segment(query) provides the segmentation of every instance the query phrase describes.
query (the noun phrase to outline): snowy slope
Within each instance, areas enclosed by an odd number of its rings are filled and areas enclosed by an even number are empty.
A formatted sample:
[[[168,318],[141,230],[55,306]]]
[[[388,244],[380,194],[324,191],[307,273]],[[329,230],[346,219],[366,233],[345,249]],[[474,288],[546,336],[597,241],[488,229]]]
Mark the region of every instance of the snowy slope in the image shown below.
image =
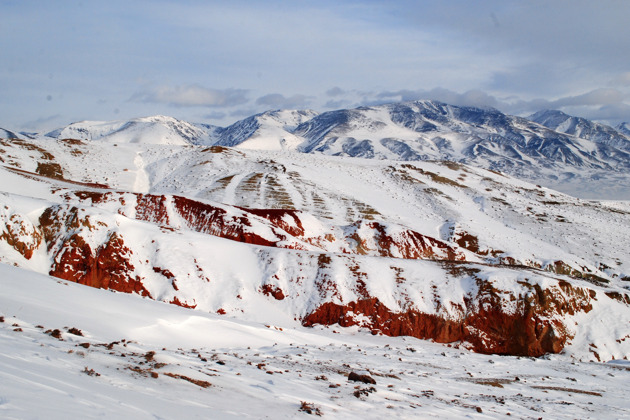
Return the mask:
[[[304,328],[296,325],[250,322],[166,305],[133,296],[96,290],[0,264],[0,412],[3,418],[128,418],[147,419],[212,418],[216,419],[269,418],[308,418],[309,413],[327,418],[409,418],[426,417],[450,419],[501,417],[524,418],[624,418],[629,416],[627,362],[584,363],[558,356],[539,359],[478,355],[457,347],[447,347],[410,338],[378,337],[355,328],[339,333],[339,329]],[[348,380],[351,372],[369,375],[376,383],[370,384]]]
[[[15,168],[34,173],[57,175],[57,179],[39,178],[55,186],[56,194],[47,192],[37,196],[46,200],[98,207],[115,213],[133,214],[133,210],[107,200],[97,203],[80,199],[72,190],[89,189],[90,185],[63,184],[63,179],[108,186],[116,190],[167,196],[180,195],[214,206],[223,204],[251,209],[281,209],[298,211],[303,231],[293,238],[310,241],[331,234],[339,238],[363,226],[357,222],[380,223],[391,228],[392,233],[406,229],[462,247],[462,234],[474,237],[475,246],[467,245],[483,261],[496,262],[510,258],[520,263],[543,267],[559,259],[579,271],[585,271],[613,281],[630,274],[627,252],[630,242],[625,233],[629,208],[623,202],[614,206],[609,202],[583,201],[495,173],[452,163],[420,162],[411,164],[382,161],[348,159],[290,153],[242,151],[220,148],[123,145],[112,148],[97,142],[76,144],[60,141],[4,142],[5,158]],[[47,189],[39,182],[29,182],[27,187],[18,181],[24,174],[4,172],[17,180],[4,186],[5,191],[19,194],[26,189]],[[319,245],[331,252],[340,252],[343,244],[327,240]],[[179,229],[182,225],[174,219],[172,227]],[[129,204],[137,199],[125,198]]]
[[[168,118],[146,119],[132,126],[88,123],[82,138],[80,128],[44,138],[0,139],[0,417],[13,418],[121,417],[126,418],[291,418],[315,414],[336,418],[486,417],[622,418],[630,415],[626,396],[630,349],[630,204],[626,201],[582,200],[496,172],[454,162],[390,160],[329,155],[336,145],[328,136],[351,131],[365,137],[387,133],[412,141],[414,133],[448,130],[453,142],[485,132],[491,127],[521,124],[535,136],[548,130],[499,113],[436,108],[392,113],[388,107],[355,110],[328,132],[315,130],[316,115],[285,112],[263,114],[255,121],[248,148],[196,145],[201,137]],[[331,147],[316,153],[298,153],[305,143],[278,143],[278,133],[295,133],[307,126]],[[351,372],[371,375],[375,385],[349,380]],[[195,126],[210,137],[220,135],[222,130]],[[443,150],[444,143],[429,142],[422,147]],[[466,147],[451,151],[465,156]]]
[[[277,110],[257,114],[223,129],[218,132],[216,145],[225,146],[239,146],[250,149],[274,150],[295,149],[303,142],[303,138],[297,136],[292,133],[298,125],[316,116],[316,112],[309,110]]]
[[[630,136],[630,124],[627,122],[623,122],[616,127],[616,129],[627,136]]]

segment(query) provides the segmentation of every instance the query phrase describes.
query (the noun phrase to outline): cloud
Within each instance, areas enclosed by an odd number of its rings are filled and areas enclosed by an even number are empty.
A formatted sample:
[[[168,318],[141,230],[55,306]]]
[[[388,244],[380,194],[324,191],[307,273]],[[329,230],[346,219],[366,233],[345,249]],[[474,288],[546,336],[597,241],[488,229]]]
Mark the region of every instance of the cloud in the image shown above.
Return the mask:
[[[331,100],[327,101],[324,105],[324,108],[333,109],[338,109],[349,106],[351,103],[351,101],[350,101],[342,99],[338,100]]]
[[[625,95],[620,91],[615,89],[599,88],[581,95],[565,97],[551,102],[555,107],[572,106],[582,106],[603,105],[622,104]]]
[[[630,72],[626,72],[619,74],[614,78],[611,80],[610,84],[614,86],[630,86]]]
[[[285,97],[284,95],[277,93],[268,94],[258,98],[256,101],[256,105],[263,105],[275,108],[286,109],[300,108],[307,107],[311,102],[313,98],[312,97],[300,94],[296,94],[289,97]]]
[[[430,90],[409,90],[387,91],[377,94],[377,98],[381,100],[392,101],[411,101],[424,99],[441,101],[449,104],[463,106],[486,107],[498,107],[499,101],[493,96],[480,90],[470,90],[460,94],[451,90],[443,88],[435,88]]]
[[[342,95],[346,93],[346,91],[338,87],[334,87],[326,91],[326,95],[331,96],[329,97],[334,97]]]
[[[21,124],[20,130],[27,131],[31,130],[34,131],[44,131],[51,130],[57,126],[61,124],[62,115],[58,114],[42,117],[33,120],[27,121]]]
[[[623,103],[617,104],[606,105],[594,110],[588,114],[589,118],[593,119],[609,121],[614,125],[618,124],[620,122],[630,122],[630,105]]]
[[[159,86],[149,87],[140,92],[136,92],[129,100],[133,102],[158,103],[165,103],[172,106],[181,107],[193,107],[197,106],[210,107],[227,107],[239,105],[249,102],[247,96],[248,90],[231,88],[225,89],[218,89],[208,88],[195,84],[190,85],[174,86]]]
[[[249,117],[255,115],[259,111],[253,108],[245,108],[243,109],[237,109],[229,113],[229,117],[238,118]]]
[[[207,119],[217,120],[221,120],[228,116],[227,115],[227,114],[223,112],[216,111],[204,115],[203,117]]]

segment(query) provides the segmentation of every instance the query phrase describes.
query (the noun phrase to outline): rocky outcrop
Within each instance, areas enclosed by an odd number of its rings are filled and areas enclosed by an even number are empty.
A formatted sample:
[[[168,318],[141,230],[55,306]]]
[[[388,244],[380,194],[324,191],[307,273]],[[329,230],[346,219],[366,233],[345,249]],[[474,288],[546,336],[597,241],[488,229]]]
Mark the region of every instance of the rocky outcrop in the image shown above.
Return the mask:
[[[167,227],[179,228],[178,223],[183,223],[187,229],[235,241],[263,246],[298,249],[307,249],[311,246],[322,251],[410,259],[426,259],[456,261],[466,261],[465,254],[452,245],[440,240],[400,226],[390,225],[374,221],[360,220],[348,226],[338,226],[322,224],[317,233],[310,233],[304,227],[302,219],[306,215],[300,211],[288,209],[253,209],[223,205],[218,206],[179,196],[171,196],[109,192],[77,191],[66,197],[69,201],[77,198],[83,201],[89,200],[94,205],[117,204],[119,214]],[[258,232],[269,232],[263,236]]]
[[[32,258],[34,252],[42,244],[42,235],[40,231],[29,219],[18,213],[14,213],[9,207],[5,205],[0,210],[0,241],[4,241],[22,255],[27,260]]]
[[[302,323],[306,326],[317,324],[328,325],[337,324],[344,327],[356,325],[367,328],[376,333],[392,336],[411,336],[422,339],[432,339],[439,343],[468,342],[474,351],[482,353],[530,356],[540,356],[547,353],[557,353],[561,351],[570,337],[563,321],[567,315],[574,315],[579,312],[589,312],[596,293],[592,290],[573,286],[567,282],[561,281],[551,287],[543,288],[537,284],[521,283],[525,294],[517,296],[512,293],[496,289],[490,281],[477,279],[478,293],[466,298],[464,307],[459,308],[459,314],[454,316],[443,313],[424,313],[412,308],[399,312],[392,311],[377,298],[372,297],[342,304],[326,302],[303,318]]]
[[[365,255],[375,255],[387,257],[410,259],[428,259],[454,261],[466,261],[465,255],[454,247],[444,242],[408,229],[398,229],[394,232],[390,232],[387,225],[372,221],[359,221],[345,229],[349,245],[343,252],[354,254]]]
[[[89,244],[83,234],[85,230],[89,231],[95,230],[99,227],[109,229],[97,220],[92,220],[89,216],[81,214],[80,209],[73,207],[68,209],[61,206],[47,208],[40,217],[40,224],[53,261],[48,275],[97,288],[114,290],[127,293],[135,293],[150,297],[150,293],[143,284],[141,278],[134,274],[134,267],[129,259],[133,252],[124,242],[121,236],[114,232],[109,232],[104,240],[94,245]]]

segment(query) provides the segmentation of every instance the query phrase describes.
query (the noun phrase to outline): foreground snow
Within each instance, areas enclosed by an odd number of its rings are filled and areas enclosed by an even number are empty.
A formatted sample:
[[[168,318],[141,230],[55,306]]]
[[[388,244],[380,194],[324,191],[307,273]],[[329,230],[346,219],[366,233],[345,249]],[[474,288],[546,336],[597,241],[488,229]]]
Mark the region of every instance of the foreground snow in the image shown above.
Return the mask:
[[[463,350],[414,339],[376,336],[354,329],[305,329],[296,324],[266,325],[190,310],[128,295],[86,287],[0,264],[0,340],[0,418],[162,418],[293,418],[319,413],[326,417],[348,418],[419,417],[456,418],[499,418],[509,414],[514,418],[620,418],[630,416],[628,364],[621,363],[578,363],[563,355],[538,359],[480,355]],[[347,381],[349,372],[368,373],[377,381],[375,385]],[[57,328],[61,340],[54,337]]]

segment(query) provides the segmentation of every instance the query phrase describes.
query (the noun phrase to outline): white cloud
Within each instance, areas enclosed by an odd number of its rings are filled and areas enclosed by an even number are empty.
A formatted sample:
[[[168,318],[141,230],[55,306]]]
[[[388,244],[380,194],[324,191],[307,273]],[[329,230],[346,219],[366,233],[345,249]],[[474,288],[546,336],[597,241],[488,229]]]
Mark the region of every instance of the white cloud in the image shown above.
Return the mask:
[[[160,103],[165,103],[173,106],[184,107],[200,106],[207,107],[227,107],[239,105],[248,102],[247,94],[248,90],[231,88],[225,89],[216,89],[208,88],[195,84],[191,85],[175,86],[158,86],[148,87],[141,91],[135,93],[129,100],[135,102]]]
[[[630,86],[630,72],[624,72],[617,75],[611,80],[610,84],[614,86]]]
[[[624,99],[624,94],[618,90],[615,89],[599,88],[583,94],[574,96],[564,97],[550,103],[555,107],[572,106],[581,106],[604,105],[621,104]]]
[[[307,107],[311,102],[313,98],[305,95],[300,94],[296,94],[289,97],[285,97],[284,95],[277,93],[268,94],[258,98],[256,101],[256,105],[262,105],[271,107],[275,108],[286,109],[300,108]]]
[[[408,101],[424,99],[435,100],[455,105],[464,106],[487,107],[498,107],[499,101],[493,96],[480,90],[470,90],[460,94],[451,90],[443,88],[436,88],[429,90],[403,90],[391,92],[386,91],[380,93],[376,96],[381,100],[394,101]]]
[[[326,95],[332,97],[334,97],[342,95],[347,92],[342,89],[338,87],[334,87],[326,91]]]

